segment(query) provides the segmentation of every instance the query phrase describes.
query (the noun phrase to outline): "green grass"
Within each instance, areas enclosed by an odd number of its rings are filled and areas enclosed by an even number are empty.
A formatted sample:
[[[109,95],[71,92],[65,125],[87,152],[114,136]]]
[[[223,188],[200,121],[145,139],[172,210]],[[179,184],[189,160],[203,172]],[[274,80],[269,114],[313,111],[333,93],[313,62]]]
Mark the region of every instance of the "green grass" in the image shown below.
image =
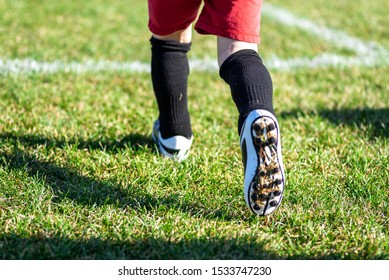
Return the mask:
[[[150,136],[150,130],[157,113],[149,74],[115,73],[0,75],[0,258],[5,259],[389,259],[388,201],[389,193],[389,108],[389,66],[373,67],[302,69],[291,72],[273,71],[274,103],[282,131],[284,161],[287,172],[287,184],[283,204],[274,215],[264,218],[253,217],[246,208],[242,191],[243,172],[236,128],[237,114],[227,86],[216,73],[192,72],[189,83],[190,107],[195,138],[190,159],[181,164],[160,158]],[[149,51],[146,2],[138,0],[130,8],[128,2],[102,0],[92,3],[40,1],[0,1],[0,21],[1,59],[30,58],[51,61],[55,60],[76,61],[105,59],[119,61],[148,60]],[[376,6],[354,5],[348,0],[330,17],[326,17],[332,6],[318,0],[312,2],[269,1],[331,27],[338,28],[365,40],[373,40],[389,48],[383,27],[389,23]],[[301,34],[272,22],[264,16],[261,50],[265,58],[275,54],[285,58],[300,56],[312,57],[323,52],[343,53],[343,51],[308,34]],[[191,58],[216,57],[213,37],[195,35]],[[343,18],[344,12],[350,7],[371,20]],[[367,30],[378,29],[378,33],[364,33],[355,27],[364,24]]]
[[[349,1],[334,1],[318,0],[312,1],[296,0],[273,0],[265,1],[286,8],[296,14],[313,20],[319,24],[333,28],[339,29],[345,31],[351,35],[366,40],[378,41],[387,48],[389,47],[389,31],[387,27],[387,11],[389,8],[389,3],[383,0],[373,1],[365,1],[361,0]]]

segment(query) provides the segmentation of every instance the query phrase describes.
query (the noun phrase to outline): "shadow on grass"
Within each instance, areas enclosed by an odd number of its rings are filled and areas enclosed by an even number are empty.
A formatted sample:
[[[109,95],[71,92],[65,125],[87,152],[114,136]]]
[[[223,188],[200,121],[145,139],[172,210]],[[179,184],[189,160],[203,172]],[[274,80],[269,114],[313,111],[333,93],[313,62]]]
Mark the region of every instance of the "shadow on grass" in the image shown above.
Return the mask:
[[[274,252],[270,252],[265,249],[265,241],[258,241],[258,238],[251,237],[235,238],[208,237],[174,242],[162,239],[150,237],[145,239],[133,239],[130,241],[124,241],[104,240],[99,238],[95,238],[82,240],[74,240],[64,237],[57,236],[49,237],[24,237],[14,234],[0,234],[0,259],[116,259],[132,259],[137,260],[148,259],[152,260],[201,259],[199,260],[218,259],[301,259],[388,259],[388,254],[372,255],[367,251],[355,253],[341,254],[335,252],[330,254],[318,253],[310,255],[305,254],[280,256]]]
[[[125,185],[121,186],[117,183],[109,180],[103,181],[95,179],[91,176],[82,175],[74,168],[68,167],[65,163],[61,166],[54,162],[38,159],[33,155],[16,149],[13,153],[0,152],[0,166],[10,169],[26,171],[29,177],[37,178],[53,191],[53,196],[52,201],[59,203],[64,200],[70,200],[80,205],[100,207],[106,205],[112,205],[118,208],[130,208],[143,211],[152,211],[162,206],[195,216],[210,219],[234,220],[242,217],[227,213],[228,209],[204,209],[204,206],[199,205],[194,201],[190,201],[183,199],[181,195],[176,193],[166,193],[162,196],[156,196],[147,192],[144,188],[140,187],[141,182],[137,182],[137,186]]]
[[[104,240],[97,238],[85,240],[71,240],[67,238],[59,237],[48,237],[42,238],[36,237],[26,238],[16,235],[4,235],[0,235],[1,259],[273,259],[278,257],[273,254],[269,254],[264,250],[263,245],[253,239],[248,240],[217,238],[207,238],[172,242],[165,240],[151,237],[147,239],[127,241],[116,241]]]
[[[10,154],[6,153],[0,153],[0,158],[4,159],[2,163],[6,168],[26,171],[30,177],[34,177],[45,182],[46,185],[51,188],[54,194],[53,202],[59,202],[64,199],[69,199],[79,204],[92,206],[93,205],[100,206],[110,204],[114,204],[121,208],[135,203],[134,198],[129,200],[129,194],[118,187],[108,182],[102,182],[80,174],[76,171],[64,166],[59,166],[55,163],[37,159],[35,156],[19,151]]]
[[[345,108],[343,109],[321,109],[323,110],[304,112],[299,110],[295,110],[283,112],[279,114],[280,117],[286,119],[291,118],[295,118],[307,116],[315,116],[317,115],[323,118],[328,120],[337,125],[342,125],[354,126],[360,129],[366,130],[366,126],[369,134],[369,138],[373,139],[377,137],[389,138],[389,108],[372,109],[368,108]]]
[[[0,139],[3,139],[7,141],[17,141],[22,144],[30,147],[34,147],[42,145],[46,146],[48,148],[55,147],[59,148],[63,148],[67,146],[76,146],[77,149],[100,150],[105,151],[111,153],[115,153],[120,150],[130,147],[131,149],[136,150],[147,148],[151,148],[155,145],[150,136],[146,136],[139,134],[130,134],[119,140],[114,141],[112,140],[100,140],[102,139],[95,140],[73,139],[66,140],[60,139],[50,138],[38,135],[21,135],[9,133],[0,134]]]
[[[276,255],[267,253],[262,244],[258,243],[254,238],[246,240],[218,238],[207,238],[181,241],[175,242],[171,242],[166,240],[151,238],[142,240],[122,241],[116,241],[104,240],[97,238],[85,240],[71,240],[67,238],[59,237],[31,237],[27,238],[12,234],[9,235],[3,234],[0,237],[0,258],[3,259],[280,259]]]

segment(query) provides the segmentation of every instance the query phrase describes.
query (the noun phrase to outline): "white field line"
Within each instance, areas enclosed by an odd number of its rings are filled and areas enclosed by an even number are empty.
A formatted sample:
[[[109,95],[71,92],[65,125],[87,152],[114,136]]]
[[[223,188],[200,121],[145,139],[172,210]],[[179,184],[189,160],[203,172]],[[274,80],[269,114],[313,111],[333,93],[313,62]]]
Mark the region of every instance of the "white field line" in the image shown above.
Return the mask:
[[[26,59],[4,60],[0,60],[0,74],[26,74],[41,73],[52,74],[61,72],[64,73],[74,73],[78,74],[87,73],[110,72],[141,73],[150,73],[150,66],[148,63],[134,62],[124,62],[124,63],[108,61],[87,61],[83,63],[74,62],[68,63],[59,61],[47,62],[39,62],[35,60]],[[356,57],[348,57],[329,53],[325,53],[313,58],[293,58],[284,60],[274,56],[270,57],[266,62],[266,66],[271,70],[280,71],[289,71],[294,69],[309,68],[328,67],[332,66],[344,68],[354,66],[372,67],[384,63],[389,66],[388,61],[371,59],[371,57],[362,58]],[[213,60],[191,60],[190,65],[191,71],[200,72],[218,72],[218,63]]]
[[[37,73],[49,73],[67,72],[76,73],[101,72],[131,72],[138,73],[149,72],[150,68],[149,64],[143,63],[138,61],[132,62],[123,62],[107,61],[101,60],[97,61],[91,60],[83,62],[64,62],[59,60],[50,62],[42,62],[31,59],[20,59],[6,60],[0,59],[0,73],[20,74]]]
[[[82,74],[80,73],[113,72],[146,73],[150,72],[150,64],[138,61],[130,62],[120,62],[101,60],[98,61],[90,60],[83,62],[65,62],[61,61],[41,62],[31,59],[20,59],[6,60],[0,59],[0,74],[17,74],[40,73],[49,73],[68,72]],[[190,61],[190,66],[191,70],[203,72],[208,71],[214,72],[218,70],[218,65],[216,61],[210,59],[204,60],[195,59]]]
[[[361,66],[371,67],[381,65],[389,65],[389,51],[384,48],[375,42],[365,42],[344,32],[319,25],[309,20],[300,18],[292,14],[288,11],[266,3],[263,7],[264,15],[269,17],[273,20],[285,25],[301,29],[325,40],[336,46],[346,48],[355,52],[357,56],[344,56],[331,53],[324,53],[312,58],[304,57],[300,57],[288,59],[282,59],[276,56],[269,57],[266,62],[267,67],[272,70],[276,70],[285,71],[302,68],[314,68],[332,66],[340,67]],[[139,61],[127,62],[120,62],[100,60],[97,61],[91,60],[83,62],[72,62],[54,61],[50,62],[38,61],[31,59],[0,59],[0,74],[56,73],[61,72],[81,73],[98,72],[117,72],[140,73],[146,73],[150,72],[150,65]],[[208,71],[213,72],[218,71],[218,66],[216,60],[208,59],[192,59],[190,62],[190,70],[203,72]]]
[[[311,59],[303,58],[294,58],[283,61],[276,57],[273,58],[274,65],[283,65],[282,69],[309,67],[332,66],[342,66],[344,67],[357,65],[358,66],[366,66],[389,65],[389,51],[377,43],[372,41],[366,42],[358,38],[349,35],[342,31],[319,25],[307,19],[297,17],[297,16],[284,9],[276,7],[270,4],[263,5],[263,14],[275,21],[288,26],[298,28],[314,35],[336,46],[348,49],[356,53],[355,57],[340,56],[335,54],[322,54]]]
[[[379,60],[375,58],[370,57],[351,57],[343,56],[331,53],[324,53],[312,58],[294,58],[283,60],[275,56],[271,57],[267,60],[266,65],[269,69],[272,69],[278,71],[288,71],[297,69],[327,67],[349,68],[350,67],[355,66],[372,67],[380,65],[389,65],[389,61],[387,57],[386,60]]]
[[[267,5],[263,5],[263,11],[264,15],[273,19],[273,20],[288,26],[291,27],[296,27],[309,33],[310,33],[339,47],[343,47],[356,52],[357,54],[364,55],[369,54],[372,52],[378,51],[381,47],[374,42],[367,43],[357,38],[353,37],[342,31],[337,30],[325,27],[317,24],[309,20],[302,18],[300,18],[286,10],[269,4],[265,4]]]

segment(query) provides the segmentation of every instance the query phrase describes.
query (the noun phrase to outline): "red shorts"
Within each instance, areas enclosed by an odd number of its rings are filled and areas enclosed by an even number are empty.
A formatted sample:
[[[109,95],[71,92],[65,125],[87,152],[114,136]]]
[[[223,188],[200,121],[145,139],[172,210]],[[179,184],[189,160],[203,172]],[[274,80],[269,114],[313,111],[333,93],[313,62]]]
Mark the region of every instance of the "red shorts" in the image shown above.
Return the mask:
[[[255,43],[259,43],[260,21],[262,0],[148,0],[149,16],[149,29],[154,34],[162,36],[187,28],[192,23],[196,20],[201,3],[204,2],[204,6],[195,25],[195,30],[201,34],[210,34],[246,42]]]

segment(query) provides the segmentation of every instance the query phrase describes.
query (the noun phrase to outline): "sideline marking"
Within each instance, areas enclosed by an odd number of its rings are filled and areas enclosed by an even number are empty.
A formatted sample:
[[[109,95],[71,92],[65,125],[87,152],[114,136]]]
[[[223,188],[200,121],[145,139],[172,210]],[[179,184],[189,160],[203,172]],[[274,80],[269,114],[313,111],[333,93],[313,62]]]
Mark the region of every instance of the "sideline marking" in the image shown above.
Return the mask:
[[[264,16],[268,16],[273,20],[285,25],[301,29],[323,39],[336,46],[346,48],[356,53],[356,56],[344,56],[333,53],[323,53],[313,58],[303,57],[298,57],[287,59],[282,59],[275,55],[266,59],[266,64],[269,69],[277,71],[287,71],[295,69],[324,67],[333,66],[339,67],[362,66],[370,67],[382,65],[389,65],[389,51],[377,43],[372,41],[366,42],[358,38],[351,36],[344,32],[319,25],[307,19],[300,18],[286,10],[269,4],[263,4],[263,10]],[[119,72],[138,73],[150,73],[150,64],[138,61],[124,62],[101,60],[96,61],[92,60],[82,62],[65,62],[57,60],[52,62],[38,61],[26,58],[27,59],[0,59],[0,74],[20,74],[43,73],[51,74],[60,72],[71,73]],[[208,59],[190,59],[190,65],[191,71],[206,72],[214,72],[218,71],[218,65],[216,60]]]
[[[270,64],[277,70],[287,70],[295,68],[315,68],[323,66],[336,66],[340,67],[359,66],[367,66],[369,67],[383,65],[389,65],[389,51],[376,42],[372,41],[366,42],[358,38],[349,35],[345,32],[319,25],[307,19],[298,17],[285,9],[274,6],[270,4],[263,4],[263,14],[275,21],[290,27],[296,27],[314,35],[330,43],[335,46],[348,49],[356,53],[356,56],[344,56],[333,53],[324,53],[312,58],[308,58],[300,57],[282,60],[276,56],[270,57]]]
[[[329,42],[333,45],[346,48],[355,52],[359,55],[367,55],[373,51],[374,52],[381,50],[379,49],[385,50],[375,42],[370,42],[366,43],[362,40],[358,38],[353,37],[342,31],[334,29],[319,25],[307,19],[299,17],[291,13],[285,9],[274,6],[270,4],[264,4],[262,9],[265,17],[266,16],[273,20],[283,24],[287,26],[296,27]]]

